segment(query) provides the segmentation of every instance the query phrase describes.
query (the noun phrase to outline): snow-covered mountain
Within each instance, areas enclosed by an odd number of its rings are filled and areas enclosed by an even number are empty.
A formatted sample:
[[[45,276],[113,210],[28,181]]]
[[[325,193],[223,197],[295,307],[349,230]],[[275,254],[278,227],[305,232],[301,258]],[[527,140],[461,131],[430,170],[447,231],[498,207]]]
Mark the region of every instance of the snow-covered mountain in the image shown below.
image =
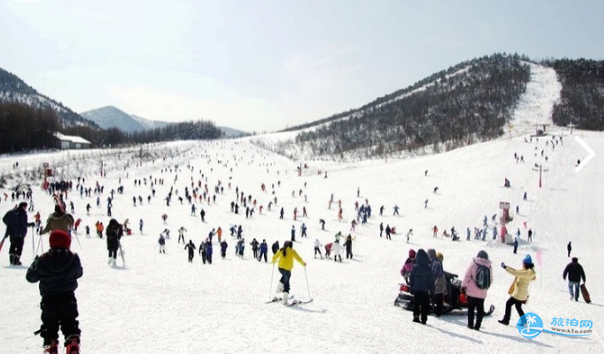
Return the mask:
[[[157,128],[161,128],[171,124],[171,123],[163,121],[159,121],[151,120],[132,114],[131,117],[144,127],[144,130],[148,130]]]
[[[80,113],[82,116],[94,122],[104,129],[113,128],[117,128],[127,133],[136,132],[162,127],[171,123],[150,120],[137,116],[129,114],[113,106],[106,106],[96,109]]]
[[[5,101],[22,103],[37,109],[51,109],[55,111],[64,124],[69,126],[78,125],[84,125],[99,128],[95,123],[85,119],[61,103],[54,100],[38,92],[15,75],[1,68],[0,69],[0,100]]]
[[[111,128],[117,128],[125,132],[138,132],[140,131],[161,128],[173,123],[161,121],[150,120],[133,114],[129,114],[113,106],[106,106],[104,107],[80,113],[82,116],[94,122],[104,129]],[[225,137],[229,138],[246,136],[248,133],[228,127],[217,127],[223,132]]]

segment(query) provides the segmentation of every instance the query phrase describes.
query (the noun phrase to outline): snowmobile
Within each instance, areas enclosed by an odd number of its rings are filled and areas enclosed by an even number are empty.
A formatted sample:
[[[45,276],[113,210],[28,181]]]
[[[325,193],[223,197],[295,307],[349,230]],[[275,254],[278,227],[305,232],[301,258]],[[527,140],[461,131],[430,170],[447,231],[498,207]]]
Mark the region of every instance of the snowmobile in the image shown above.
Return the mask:
[[[465,294],[461,294],[461,285],[462,281],[458,278],[458,275],[444,271],[443,273],[445,277],[447,285],[447,293],[444,297],[443,308],[442,314],[452,313],[455,310],[467,310],[468,304],[468,300]],[[394,302],[394,306],[397,306],[409,311],[413,311],[413,306],[414,296],[411,292],[410,286],[406,283],[399,283],[400,287],[398,295]],[[495,305],[490,305],[490,307],[485,308],[485,316],[491,315],[495,309]],[[430,308],[430,312],[431,314],[435,312],[435,301],[431,301]]]

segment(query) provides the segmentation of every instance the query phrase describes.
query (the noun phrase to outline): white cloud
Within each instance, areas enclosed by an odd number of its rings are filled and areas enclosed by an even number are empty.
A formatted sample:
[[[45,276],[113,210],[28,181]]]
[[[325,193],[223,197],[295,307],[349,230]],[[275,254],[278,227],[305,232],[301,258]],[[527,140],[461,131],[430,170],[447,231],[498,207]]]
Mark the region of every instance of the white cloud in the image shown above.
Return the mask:
[[[332,90],[349,85],[344,83],[348,76],[360,70],[360,64],[356,63],[348,58],[354,56],[355,49],[351,47],[343,47],[339,48],[327,48],[319,54],[309,54],[295,55],[283,65],[281,72],[296,86],[303,92],[319,90],[319,92]]]

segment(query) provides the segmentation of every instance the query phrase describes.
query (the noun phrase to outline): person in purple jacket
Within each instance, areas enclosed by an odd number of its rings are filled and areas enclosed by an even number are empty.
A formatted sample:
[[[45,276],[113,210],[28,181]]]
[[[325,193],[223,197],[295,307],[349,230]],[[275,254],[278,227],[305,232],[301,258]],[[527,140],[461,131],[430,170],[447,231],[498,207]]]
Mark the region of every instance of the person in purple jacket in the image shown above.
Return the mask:
[[[466,295],[468,299],[468,323],[467,327],[475,330],[479,330],[481,325],[484,314],[484,301],[487,295],[488,286],[493,282],[492,268],[486,251],[481,250],[473,260],[466,272],[461,285],[461,292]],[[488,270],[488,275],[486,270],[479,272],[479,268],[486,267]],[[474,322],[474,310],[477,309],[476,322]],[[481,276],[488,277],[488,279],[479,279]]]
[[[403,266],[401,270],[401,274],[404,278],[407,284],[409,283],[409,278],[411,271],[412,270],[416,255],[416,251],[412,249],[410,249],[408,255],[408,257]]]

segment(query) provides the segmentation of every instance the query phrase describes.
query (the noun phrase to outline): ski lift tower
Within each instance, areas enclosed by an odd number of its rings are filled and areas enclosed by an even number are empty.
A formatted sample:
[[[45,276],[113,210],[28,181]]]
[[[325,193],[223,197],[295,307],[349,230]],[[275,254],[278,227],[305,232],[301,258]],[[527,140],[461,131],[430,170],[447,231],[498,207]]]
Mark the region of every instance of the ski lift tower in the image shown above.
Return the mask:
[[[47,162],[43,162],[44,178],[43,184],[42,187],[45,191],[48,187],[49,183],[47,179],[53,176],[53,170],[49,167],[49,163]]]
[[[535,163],[534,167],[533,168],[534,171],[539,171],[539,188],[543,187],[542,186],[542,174],[543,172],[547,172],[548,170],[547,168],[543,168],[543,163]]]
[[[567,126],[569,129],[569,134],[572,135],[573,133],[573,131],[576,126],[576,125],[571,122],[571,124],[570,122]]]
[[[551,124],[534,124],[535,128],[535,136],[537,137],[546,135],[546,131],[547,127]]]

